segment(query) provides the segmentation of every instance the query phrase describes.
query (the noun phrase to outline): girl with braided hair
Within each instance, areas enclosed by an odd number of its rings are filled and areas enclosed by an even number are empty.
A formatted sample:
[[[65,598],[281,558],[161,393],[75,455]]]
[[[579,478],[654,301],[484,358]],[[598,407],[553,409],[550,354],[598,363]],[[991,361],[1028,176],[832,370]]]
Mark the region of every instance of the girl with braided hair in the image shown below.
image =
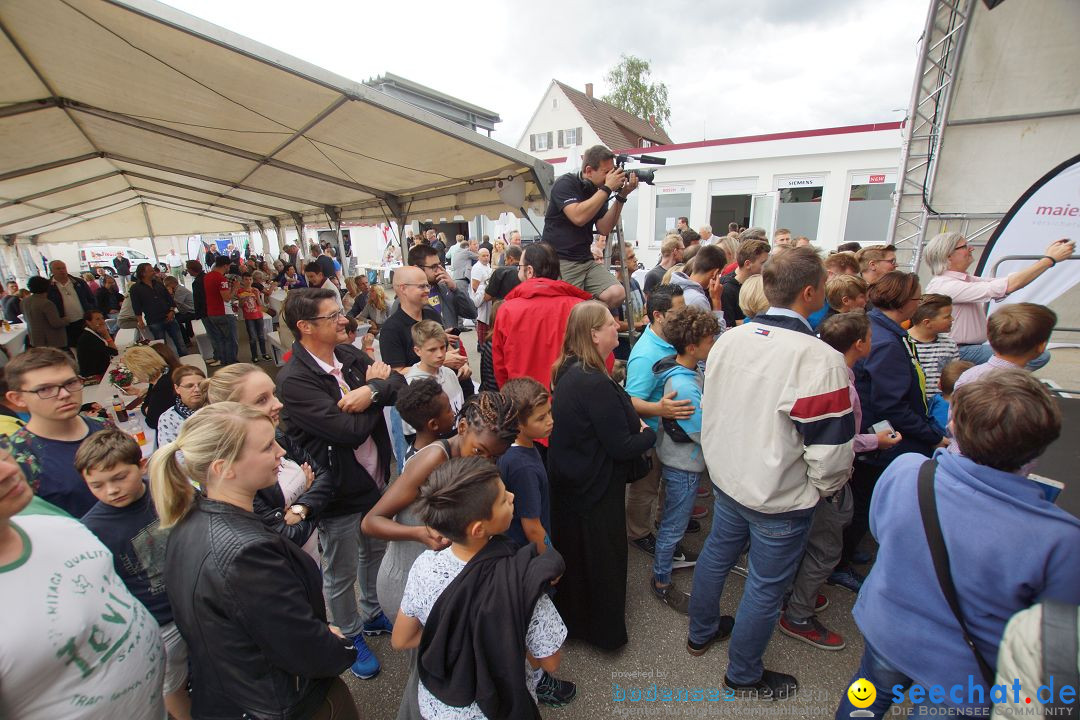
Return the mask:
[[[513,402],[498,393],[485,391],[472,396],[463,405],[458,415],[456,435],[448,439],[438,440],[419,449],[406,460],[402,473],[392,481],[375,506],[363,518],[361,529],[365,535],[389,541],[377,578],[377,595],[385,613],[393,621],[400,605],[409,571],[414,561],[425,549],[440,550],[449,546],[451,542],[435,530],[425,526],[413,506],[425,481],[436,468],[454,458],[479,457],[492,462],[505,452],[519,432]],[[407,651],[411,671],[397,716],[398,720],[417,720],[421,718],[417,701],[418,680],[415,649]],[[404,419],[412,425],[410,391],[420,380],[401,393],[397,406]]]

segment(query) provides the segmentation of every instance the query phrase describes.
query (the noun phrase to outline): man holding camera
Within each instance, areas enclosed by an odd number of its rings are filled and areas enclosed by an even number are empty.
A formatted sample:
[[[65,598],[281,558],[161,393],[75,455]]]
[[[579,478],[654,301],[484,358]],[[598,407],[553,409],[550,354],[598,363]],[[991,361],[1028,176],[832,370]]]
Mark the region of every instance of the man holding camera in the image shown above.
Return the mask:
[[[546,213],[542,241],[551,244],[559,255],[561,279],[582,289],[610,307],[618,307],[625,299],[625,289],[606,268],[594,262],[590,250],[593,239],[593,227],[599,235],[608,235],[616,225],[628,195],[638,187],[637,175],[615,167],[615,155],[603,145],[596,145],[584,151],[582,171],[575,173],[567,173],[556,180],[551,191],[551,198]],[[607,205],[613,194],[616,202]]]

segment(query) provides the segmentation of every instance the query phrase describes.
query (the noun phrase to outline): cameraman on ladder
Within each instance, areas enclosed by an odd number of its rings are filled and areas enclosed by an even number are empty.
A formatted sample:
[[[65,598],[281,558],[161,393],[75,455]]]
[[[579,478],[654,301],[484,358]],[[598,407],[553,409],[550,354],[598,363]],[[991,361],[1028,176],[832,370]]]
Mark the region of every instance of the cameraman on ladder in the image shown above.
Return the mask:
[[[556,180],[551,190],[551,198],[545,214],[545,224],[541,240],[553,246],[559,258],[561,279],[586,291],[612,309],[621,305],[625,298],[625,289],[605,266],[595,263],[590,252],[594,226],[598,234],[607,236],[615,228],[628,195],[638,187],[638,176],[615,166],[615,155],[603,145],[596,145],[584,151],[581,172],[565,174]],[[612,195],[616,200],[608,205]]]

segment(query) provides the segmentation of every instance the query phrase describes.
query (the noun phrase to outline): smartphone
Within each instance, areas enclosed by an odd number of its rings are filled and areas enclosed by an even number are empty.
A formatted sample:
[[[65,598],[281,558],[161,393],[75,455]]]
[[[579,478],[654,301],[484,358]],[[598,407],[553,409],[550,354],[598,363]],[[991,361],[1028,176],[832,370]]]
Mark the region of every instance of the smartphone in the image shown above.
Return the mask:
[[[876,423],[871,426],[871,430],[876,434],[886,430],[890,435],[894,433],[894,428],[888,420],[883,420],[877,423]]]
[[[1038,484],[1042,490],[1045,499],[1055,504],[1064,487],[1064,483],[1032,473],[1028,475],[1028,479]]]

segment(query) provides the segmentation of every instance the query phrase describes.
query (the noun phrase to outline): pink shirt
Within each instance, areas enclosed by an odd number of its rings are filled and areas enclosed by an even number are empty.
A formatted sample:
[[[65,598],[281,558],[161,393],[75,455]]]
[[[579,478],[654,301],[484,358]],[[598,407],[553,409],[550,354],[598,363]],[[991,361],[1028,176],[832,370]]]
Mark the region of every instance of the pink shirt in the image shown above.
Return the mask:
[[[381,492],[386,484],[382,481],[382,476],[379,466],[378,450],[373,438],[370,437],[353,450],[357,462],[368,472]],[[350,390],[348,385],[344,380],[342,371],[343,365],[335,356],[333,366],[328,365],[312,354],[312,357],[322,370],[336,379],[343,398]]]
[[[879,441],[876,433],[861,433],[862,415],[861,402],[856,389],[854,371],[848,366],[847,371],[849,382],[849,394],[855,422],[854,451],[856,455],[878,449]]]
[[[954,323],[950,335],[957,344],[981,344],[987,342],[986,327],[987,318],[983,303],[1005,297],[1008,293],[1008,277],[983,278],[965,273],[948,270],[931,279],[924,292],[942,294],[951,297],[954,303],[953,310]]]

